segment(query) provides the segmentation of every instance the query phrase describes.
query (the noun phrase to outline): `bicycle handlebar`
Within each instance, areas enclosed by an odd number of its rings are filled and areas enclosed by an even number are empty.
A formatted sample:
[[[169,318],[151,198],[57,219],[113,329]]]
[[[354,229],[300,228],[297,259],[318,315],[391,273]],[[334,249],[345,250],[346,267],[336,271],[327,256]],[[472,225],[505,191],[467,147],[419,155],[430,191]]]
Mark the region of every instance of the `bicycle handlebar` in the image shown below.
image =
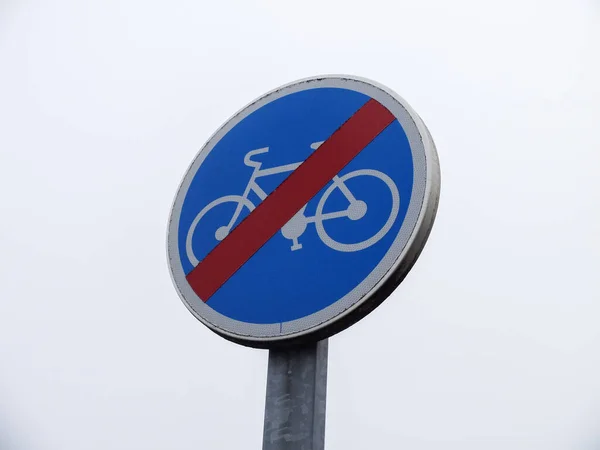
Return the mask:
[[[266,147],[254,150],[253,150],[249,152],[245,155],[244,160],[245,165],[249,166],[250,167],[259,167],[263,163],[259,162],[253,161],[252,162],[251,157],[255,155],[266,153],[269,151],[269,147]]]

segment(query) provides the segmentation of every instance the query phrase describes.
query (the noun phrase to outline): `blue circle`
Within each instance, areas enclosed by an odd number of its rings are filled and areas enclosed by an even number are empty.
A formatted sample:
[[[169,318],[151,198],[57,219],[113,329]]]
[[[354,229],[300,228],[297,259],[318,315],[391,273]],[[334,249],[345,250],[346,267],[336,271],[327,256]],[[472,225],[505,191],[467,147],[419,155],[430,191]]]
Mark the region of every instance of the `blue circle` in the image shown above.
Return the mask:
[[[391,178],[399,194],[399,211],[389,231],[373,245],[357,251],[340,251],[328,246],[317,232],[314,221],[309,223],[298,238],[301,249],[292,250],[293,242],[279,231],[209,298],[207,305],[226,317],[247,323],[264,324],[282,323],[306,317],[331,305],[356,288],[378,265],[389,250],[403,223],[412,194],[414,170],[411,149],[406,135],[398,120],[394,120],[337,175],[349,175],[345,184],[354,197],[366,205],[364,216],[354,220],[346,216],[325,220],[323,226],[331,240],[349,244],[367,240],[376,233],[390,216],[393,196],[385,182],[374,176],[351,176],[354,171],[368,169],[378,171]],[[178,243],[181,264],[186,275],[195,268],[186,251],[186,239],[196,217],[209,203],[226,196],[246,196],[247,200],[235,224],[239,224],[250,212],[248,204],[257,205],[262,201],[256,189],[248,189],[249,182],[257,169],[244,164],[244,157],[252,150],[268,148],[268,152],[255,155],[251,159],[261,163],[260,171],[304,161],[313,151],[311,144],[325,140],[371,98],[367,95],[349,89],[321,87],[292,93],[266,104],[243,119],[221,138],[199,167],[185,195],[179,220]],[[217,230],[228,224],[235,213],[239,203],[224,201],[212,208],[199,220],[192,234],[193,255],[200,261],[218,244]],[[341,190],[336,188],[324,203],[323,214],[347,210],[349,203]],[[291,172],[257,176],[254,181],[265,194],[271,193]],[[330,183],[307,203],[304,213],[308,218],[314,216],[319,202]]]

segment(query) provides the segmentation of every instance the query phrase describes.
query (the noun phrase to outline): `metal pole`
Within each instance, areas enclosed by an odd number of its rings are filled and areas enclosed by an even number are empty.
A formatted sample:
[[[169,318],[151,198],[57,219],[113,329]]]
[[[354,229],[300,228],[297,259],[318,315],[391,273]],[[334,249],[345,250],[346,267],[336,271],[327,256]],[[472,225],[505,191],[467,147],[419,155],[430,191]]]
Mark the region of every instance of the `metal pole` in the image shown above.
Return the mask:
[[[324,450],[326,397],[328,347],[328,340],[318,342],[289,350],[270,350],[269,355],[263,445],[263,450]]]

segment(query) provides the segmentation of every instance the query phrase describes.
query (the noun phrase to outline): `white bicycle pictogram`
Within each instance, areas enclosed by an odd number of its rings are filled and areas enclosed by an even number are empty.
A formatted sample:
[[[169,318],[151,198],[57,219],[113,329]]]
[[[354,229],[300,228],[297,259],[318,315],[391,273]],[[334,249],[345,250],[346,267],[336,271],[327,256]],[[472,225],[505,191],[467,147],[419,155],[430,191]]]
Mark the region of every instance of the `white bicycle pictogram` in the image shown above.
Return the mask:
[[[324,244],[333,249],[342,252],[353,252],[365,249],[373,245],[383,238],[393,225],[399,211],[400,198],[397,186],[389,176],[382,172],[370,169],[361,169],[353,171],[341,176],[336,175],[332,178],[331,183],[319,200],[314,216],[308,216],[304,214],[307,205],[303,206],[281,229],[282,236],[292,241],[291,251],[300,250],[302,246],[299,241],[300,236],[304,233],[309,223],[314,223],[318,236]],[[354,243],[342,243],[331,238],[325,229],[324,222],[335,219],[346,218],[352,221],[356,221],[364,217],[368,208],[366,202],[357,199],[347,186],[346,181],[361,176],[373,177],[384,182],[390,191],[392,203],[389,215],[385,223],[376,233],[366,240]],[[263,201],[268,195],[258,184],[257,179],[271,175],[295,171],[302,162],[262,169],[262,162],[252,160],[253,156],[269,152],[269,147],[249,151],[244,158],[245,165],[254,169],[249,181],[242,195],[226,195],[211,202],[198,213],[192,222],[186,238],[186,252],[189,260],[195,266],[200,262],[194,254],[192,246],[193,235],[200,220],[211,210],[217,206],[226,203],[235,203],[236,207],[233,215],[227,224],[217,228],[214,235],[218,241],[222,241],[231,232],[245,207],[251,212],[255,209],[255,205],[248,198],[251,191]],[[323,213],[326,202],[335,189],[339,189],[350,204],[346,209],[327,213]],[[324,141],[312,143],[311,148],[316,150]]]

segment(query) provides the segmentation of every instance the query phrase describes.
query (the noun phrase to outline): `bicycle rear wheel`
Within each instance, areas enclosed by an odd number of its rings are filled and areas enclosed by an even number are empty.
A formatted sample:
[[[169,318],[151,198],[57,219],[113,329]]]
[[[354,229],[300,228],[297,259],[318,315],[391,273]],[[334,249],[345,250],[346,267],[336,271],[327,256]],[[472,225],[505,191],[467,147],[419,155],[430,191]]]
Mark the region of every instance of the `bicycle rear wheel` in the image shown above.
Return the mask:
[[[335,183],[330,185],[321,198],[316,209],[315,220],[315,224],[317,232],[320,238],[326,245],[335,250],[343,252],[351,252],[363,250],[377,243],[392,227],[398,215],[400,202],[400,198],[398,189],[393,180],[387,175],[380,171],[369,169],[361,169],[346,174],[340,177],[340,181],[344,183],[350,179],[362,176],[367,176],[376,178],[382,181],[390,191],[392,203],[390,212],[386,221],[376,233],[367,239],[353,243],[343,243],[335,240],[328,234],[325,228],[322,217],[325,204],[330,196],[338,186]]]

